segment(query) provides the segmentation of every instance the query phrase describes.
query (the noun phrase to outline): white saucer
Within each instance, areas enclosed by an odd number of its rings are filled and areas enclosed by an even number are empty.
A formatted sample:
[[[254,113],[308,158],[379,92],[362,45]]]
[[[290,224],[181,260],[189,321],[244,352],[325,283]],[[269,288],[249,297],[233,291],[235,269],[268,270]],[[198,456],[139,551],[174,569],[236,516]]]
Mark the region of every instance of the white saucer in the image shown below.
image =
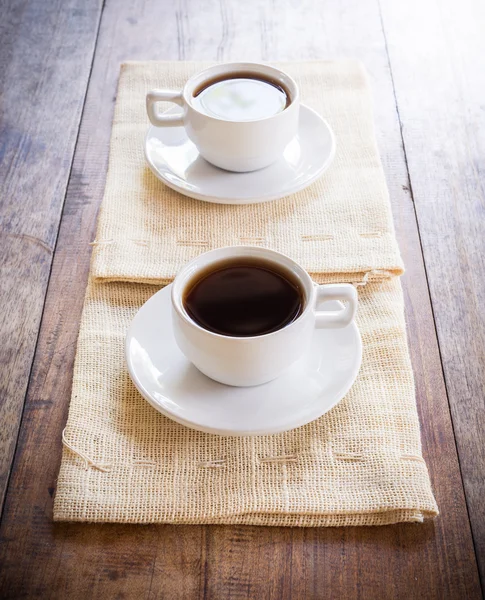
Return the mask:
[[[153,173],[169,187],[189,197],[210,202],[228,204],[245,204],[262,202],[281,198],[305,188],[314,181],[328,168],[335,154],[335,139],[332,130],[323,118],[305,105],[301,105],[299,132],[292,142],[286,147],[283,157],[274,164],[264,169],[247,173],[236,173],[222,170],[212,165],[203,159],[194,145],[188,138],[183,127],[150,127],[145,140],[145,155]],[[173,107],[165,114],[175,114],[181,111],[181,107]]]
[[[180,351],[173,336],[170,289],[169,285],[150,298],[135,316],[126,337],[126,358],[131,378],[142,395],[154,408],[180,424],[205,432],[226,435],[257,435],[278,433],[301,426],[323,415],[340,401],[352,386],[360,368],[362,353],[360,333],[354,323],[343,329],[316,329],[311,347],[306,355],[279,378],[262,386],[239,388],[226,386],[210,379],[197,370]],[[325,302],[330,310],[338,309],[338,301]]]

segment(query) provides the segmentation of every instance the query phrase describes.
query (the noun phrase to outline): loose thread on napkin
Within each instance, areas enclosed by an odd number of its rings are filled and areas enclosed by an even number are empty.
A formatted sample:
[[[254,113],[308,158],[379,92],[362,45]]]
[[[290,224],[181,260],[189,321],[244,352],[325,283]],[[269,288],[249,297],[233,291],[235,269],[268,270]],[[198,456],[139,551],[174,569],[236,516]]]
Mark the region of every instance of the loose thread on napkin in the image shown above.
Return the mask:
[[[412,455],[404,454],[400,456],[401,460],[404,460],[420,462],[424,464],[425,464],[425,462],[423,458],[417,455]]]
[[[293,462],[297,462],[299,458],[295,455],[282,455],[280,456],[272,456],[261,458],[260,458],[259,462],[262,463],[266,463],[275,462],[280,463]]]
[[[359,453],[355,453],[347,452],[349,453],[339,452],[333,452],[333,457],[338,460],[362,461],[365,459],[364,455]]]
[[[359,233],[359,236],[363,238],[379,238],[383,235],[382,234],[381,232],[369,232],[365,233]]]
[[[110,465],[101,465],[97,463],[88,457],[80,451],[72,446],[67,440],[65,435],[66,427],[62,432],[62,441],[63,445],[67,447],[70,451],[82,458],[85,462],[85,470],[88,470],[89,465],[98,470],[104,473],[108,472],[112,469]]]
[[[94,247],[102,245],[109,245],[115,242],[114,241],[113,239],[109,239],[107,240],[95,240],[89,243],[89,245]]]
[[[176,244],[180,246],[185,246],[204,247],[209,247],[210,245],[209,241],[203,240],[177,240]]]
[[[260,245],[266,243],[266,239],[263,237],[251,237],[239,236],[239,241],[244,244]]]
[[[217,468],[224,467],[226,464],[226,459],[214,459],[216,460],[202,462],[198,463],[198,467],[201,468]]]
[[[384,270],[374,269],[366,272],[361,282],[354,282],[353,284],[355,287],[364,286],[369,282],[369,277],[372,275],[382,275],[390,278],[394,275],[388,271]]]
[[[335,236],[331,234],[304,234],[306,235],[301,235],[301,239],[303,242],[318,241],[328,241],[333,240]]]

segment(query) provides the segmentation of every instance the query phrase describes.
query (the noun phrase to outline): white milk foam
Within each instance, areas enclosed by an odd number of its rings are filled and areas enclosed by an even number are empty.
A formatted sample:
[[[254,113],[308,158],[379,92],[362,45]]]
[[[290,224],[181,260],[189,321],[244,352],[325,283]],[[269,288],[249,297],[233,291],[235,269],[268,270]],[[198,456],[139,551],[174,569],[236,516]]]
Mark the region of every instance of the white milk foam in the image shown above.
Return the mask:
[[[192,99],[194,106],[208,115],[231,121],[250,121],[269,117],[283,111],[286,107],[287,97],[284,92],[271,84],[263,81],[254,79],[241,78],[224,80],[209,86]]]

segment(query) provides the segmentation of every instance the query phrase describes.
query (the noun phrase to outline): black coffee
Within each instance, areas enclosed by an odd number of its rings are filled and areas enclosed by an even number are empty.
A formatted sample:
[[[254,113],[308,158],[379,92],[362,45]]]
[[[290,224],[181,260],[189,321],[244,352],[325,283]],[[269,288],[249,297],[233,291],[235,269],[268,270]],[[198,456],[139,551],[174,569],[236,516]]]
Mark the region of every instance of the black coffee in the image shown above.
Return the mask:
[[[249,258],[244,258],[221,261],[200,274],[188,285],[183,298],[184,307],[188,314],[197,324],[210,331],[227,336],[244,337],[263,335],[276,331],[293,322],[302,312],[304,305],[304,293],[298,280],[289,272],[269,261]]]
[[[204,82],[193,92],[193,103],[200,110],[209,115],[226,120],[237,121],[255,120],[270,117],[286,109],[291,102],[289,93],[280,82],[269,78],[260,77],[251,72],[236,72],[218,76]]]

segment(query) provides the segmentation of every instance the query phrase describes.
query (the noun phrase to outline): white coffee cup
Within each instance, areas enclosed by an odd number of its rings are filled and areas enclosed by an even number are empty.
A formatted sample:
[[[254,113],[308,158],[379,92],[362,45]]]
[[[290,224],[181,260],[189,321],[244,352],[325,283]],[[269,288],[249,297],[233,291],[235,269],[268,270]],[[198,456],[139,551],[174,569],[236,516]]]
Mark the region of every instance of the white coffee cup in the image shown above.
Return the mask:
[[[307,272],[293,260],[283,254],[259,247],[237,246],[217,249],[200,255],[185,265],[173,282],[171,294],[174,336],[179,347],[186,357],[205,375],[224,384],[235,386],[255,386],[272,380],[280,375],[304,354],[310,344],[315,328],[341,328],[351,324],[356,312],[358,300],[356,288],[349,284],[334,284],[318,285],[313,282]],[[288,271],[298,280],[304,293],[304,307],[299,317],[288,325],[272,333],[251,337],[235,337],[218,334],[205,329],[194,321],[187,312],[183,302],[184,292],[198,274],[220,262],[241,257],[260,258]],[[347,301],[346,306],[337,311],[321,311],[316,309],[317,304],[325,300],[336,300]]]
[[[191,77],[182,90],[152,90],[147,94],[146,103],[148,117],[153,125],[159,127],[184,126],[188,136],[205,159],[216,166],[231,171],[244,172],[257,170],[271,165],[282,155],[286,146],[296,135],[298,128],[300,96],[298,88],[295,82],[288,74],[271,66],[254,63],[228,63],[209,68]],[[248,121],[233,121],[211,116],[201,111],[194,103],[194,94],[204,83],[229,75],[252,74],[256,77],[266,78],[280,84],[289,94],[289,105],[283,110],[275,115],[260,119]],[[181,114],[164,114],[159,112],[157,105],[161,101],[170,101],[182,107]]]

